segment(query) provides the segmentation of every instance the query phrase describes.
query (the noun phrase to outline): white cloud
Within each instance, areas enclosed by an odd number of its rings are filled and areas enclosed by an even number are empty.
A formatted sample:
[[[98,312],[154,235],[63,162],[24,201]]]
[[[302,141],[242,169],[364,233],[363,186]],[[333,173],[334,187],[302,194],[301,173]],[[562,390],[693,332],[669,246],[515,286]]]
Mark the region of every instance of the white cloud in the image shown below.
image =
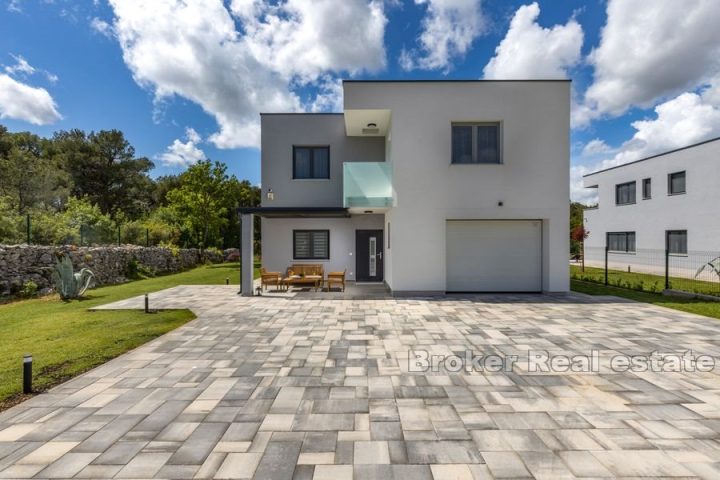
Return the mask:
[[[15,60],[17,64],[13,65],[5,66],[5,70],[8,74],[13,75],[19,74],[30,75],[35,74],[36,70],[33,66],[29,64],[25,58],[20,55],[14,55],[10,54]]]
[[[484,68],[484,77],[488,79],[531,79],[542,78],[551,79],[568,78],[567,70],[579,62],[583,40],[583,29],[572,17],[565,25],[556,25],[550,28],[543,28],[536,22],[541,11],[537,3],[519,7],[511,21],[507,34],[495,50],[495,55]]]
[[[200,136],[193,128],[187,127],[185,135],[187,141],[183,142],[179,139],[175,139],[165,152],[157,156],[165,166],[185,167],[197,163],[198,161],[206,159],[206,155],[197,145],[201,140]]]
[[[18,13],[22,13],[21,0],[9,0],[7,4],[7,10],[11,12]]]
[[[595,138],[587,143],[584,147],[582,151],[582,155],[584,157],[608,153],[613,149],[604,141],[598,138]]]
[[[210,141],[220,148],[253,147],[259,144],[259,112],[299,111],[303,104],[293,90],[297,85],[314,81],[329,72],[372,70],[384,67],[385,57],[383,42],[385,19],[380,2],[352,0],[346,2],[291,0],[275,6],[248,0],[231,2],[229,12],[221,0],[159,0],[151,2],[110,0],[115,16],[113,28],[123,50],[123,56],[137,83],[153,91],[157,104],[178,95],[198,104],[216,119],[220,131],[210,136]]]
[[[634,0],[609,0],[607,8],[608,21],[602,30],[600,45],[589,55],[589,61],[595,67],[593,84],[586,91],[585,102],[591,113],[580,118],[578,124],[587,123],[590,119],[604,115],[619,116],[632,106],[647,108],[659,100],[677,95],[683,91],[692,90],[706,82],[720,70],[720,9],[716,0],[657,0],[639,3]]]
[[[62,118],[58,111],[54,100],[46,89],[27,85],[16,80],[5,74],[0,74],[0,118],[11,118],[25,121],[38,125],[50,124]]]
[[[417,49],[407,50],[403,49],[400,54],[399,63],[404,70],[421,69],[426,70],[435,70],[439,69],[448,72],[455,57],[462,57],[469,49],[476,38],[485,32],[485,20],[482,13],[480,0],[415,0],[416,5],[427,5],[427,10],[422,21],[422,31],[417,40],[419,45]]]
[[[342,80],[325,77],[322,81],[319,87],[319,92],[309,107],[309,110],[313,112],[343,112],[343,93]]]
[[[97,17],[93,17],[90,21],[90,27],[96,32],[108,38],[113,38],[113,29],[111,24]]]
[[[711,85],[699,93],[686,92],[657,106],[654,118],[635,121],[631,124],[635,131],[634,135],[617,149],[609,149],[608,153],[617,152],[612,156],[590,166],[576,166],[571,169],[571,190],[574,199],[593,197],[595,191],[582,189],[582,174],[623,164],[649,156],[700,142],[720,135],[720,99],[716,96],[718,85]]]
[[[356,0],[289,0],[274,7],[256,0],[234,0],[230,7],[233,14],[242,21],[245,34],[243,41],[255,58],[285,78],[296,78],[304,82],[312,81],[328,71],[346,71],[352,74],[362,71],[376,71],[385,67],[384,31],[386,21],[382,3],[378,1]]]
[[[58,76],[46,70],[40,70],[32,66],[23,56],[10,54],[16,62],[14,65],[8,65],[4,66],[4,70],[10,75],[15,76],[21,76],[25,77],[40,73],[44,75],[50,83],[56,83],[58,80]]]

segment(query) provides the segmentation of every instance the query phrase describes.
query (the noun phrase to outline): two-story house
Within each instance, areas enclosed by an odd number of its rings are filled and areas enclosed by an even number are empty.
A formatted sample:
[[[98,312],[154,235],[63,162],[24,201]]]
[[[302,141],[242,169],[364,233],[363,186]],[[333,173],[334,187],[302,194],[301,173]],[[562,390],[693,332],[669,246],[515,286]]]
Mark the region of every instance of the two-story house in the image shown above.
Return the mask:
[[[267,270],[284,271],[291,263],[322,263],[326,272],[346,270],[350,282],[384,282],[395,295],[432,294],[451,292],[563,292],[568,290],[569,128],[570,85],[569,81],[344,81],[344,112],[337,114],[265,114],[261,115],[262,206],[243,210],[243,258],[252,258],[252,215],[262,215],[262,263]],[[252,271],[247,266],[243,273],[243,285],[251,285]]]
[[[720,223],[717,219],[720,202],[720,137],[585,175],[584,187],[598,189],[598,207],[584,210],[585,228],[590,233],[585,243],[586,264],[599,266],[603,265],[606,245],[610,255],[608,262],[611,267],[649,273],[662,273],[664,269],[664,252],[679,257],[693,252],[720,252]],[[699,254],[696,265],[686,260],[681,267],[691,276],[707,259]]]

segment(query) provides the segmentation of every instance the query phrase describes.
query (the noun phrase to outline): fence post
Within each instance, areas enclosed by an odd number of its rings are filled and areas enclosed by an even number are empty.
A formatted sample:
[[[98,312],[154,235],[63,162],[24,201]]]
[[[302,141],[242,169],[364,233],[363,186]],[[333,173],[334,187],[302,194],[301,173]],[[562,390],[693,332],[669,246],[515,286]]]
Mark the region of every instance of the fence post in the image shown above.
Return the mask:
[[[669,249],[665,249],[665,288],[666,290],[670,288],[669,271]]]
[[[610,246],[606,245],[605,250],[604,272],[604,285],[607,286],[608,284],[608,257],[609,247]]]
[[[120,246],[121,244],[121,227],[118,223],[117,232],[117,245]]]
[[[30,245],[31,243],[31,218],[30,214],[26,214],[26,236],[27,244]]]
[[[146,247],[149,247],[149,228],[146,228]]]

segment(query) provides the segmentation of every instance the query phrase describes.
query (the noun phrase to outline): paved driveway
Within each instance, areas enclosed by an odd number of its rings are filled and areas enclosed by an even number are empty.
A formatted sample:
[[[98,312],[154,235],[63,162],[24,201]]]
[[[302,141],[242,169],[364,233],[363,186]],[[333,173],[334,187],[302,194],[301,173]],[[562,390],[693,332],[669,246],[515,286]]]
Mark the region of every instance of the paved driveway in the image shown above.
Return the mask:
[[[716,372],[621,372],[608,369],[611,356],[693,351],[697,354],[720,355],[720,323],[715,320],[610,298],[529,296],[488,296],[424,299],[333,300],[292,298],[239,298],[230,287],[181,287],[151,295],[151,307],[192,307],[198,319],[138,349],[0,415],[0,476],[7,478],[294,478],[463,479],[502,478],[649,477],[720,478],[720,383]],[[408,357],[456,354],[465,359],[465,353],[519,357],[510,371],[498,371],[494,362],[467,363],[476,370],[455,372],[453,362],[436,372],[409,373]],[[595,349],[600,372],[531,372],[527,351],[592,357]],[[141,307],[141,298],[114,307]],[[584,357],[572,358],[574,369],[582,369]],[[563,370],[563,357],[556,357],[556,369]]]

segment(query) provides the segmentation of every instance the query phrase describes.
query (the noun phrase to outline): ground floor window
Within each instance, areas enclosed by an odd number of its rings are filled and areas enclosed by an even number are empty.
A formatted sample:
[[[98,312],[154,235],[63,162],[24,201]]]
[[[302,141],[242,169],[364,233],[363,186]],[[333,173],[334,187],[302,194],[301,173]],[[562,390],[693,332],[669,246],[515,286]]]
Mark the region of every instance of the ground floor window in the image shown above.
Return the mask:
[[[666,241],[667,249],[669,254],[687,255],[687,230],[672,230],[666,232]]]
[[[329,230],[293,230],[293,256],[295,260],[325,260],[329,259]]]
[[[607,243],[609,251],[620,252],[636,252],[635,241],[635,232],[609,232],[607,235]]]

